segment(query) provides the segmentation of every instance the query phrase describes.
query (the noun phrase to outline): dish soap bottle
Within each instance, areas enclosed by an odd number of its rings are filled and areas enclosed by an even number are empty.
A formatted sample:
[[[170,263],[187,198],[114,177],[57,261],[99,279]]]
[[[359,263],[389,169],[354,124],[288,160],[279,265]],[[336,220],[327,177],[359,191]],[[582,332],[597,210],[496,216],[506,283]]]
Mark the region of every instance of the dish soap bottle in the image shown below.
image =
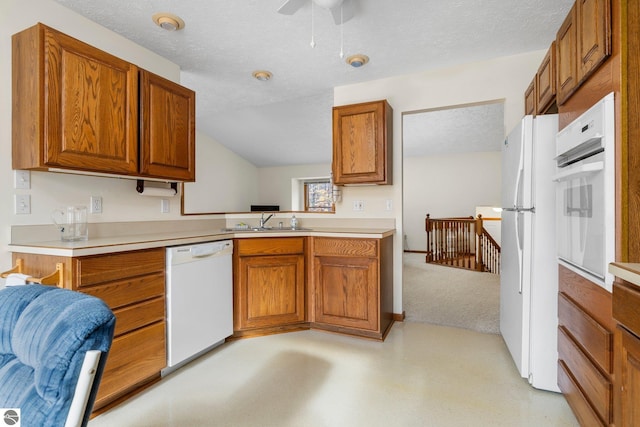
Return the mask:
[[[290,222],[291,228],[292,229],[297,229],[298,225],[297,218],[293,215]]]

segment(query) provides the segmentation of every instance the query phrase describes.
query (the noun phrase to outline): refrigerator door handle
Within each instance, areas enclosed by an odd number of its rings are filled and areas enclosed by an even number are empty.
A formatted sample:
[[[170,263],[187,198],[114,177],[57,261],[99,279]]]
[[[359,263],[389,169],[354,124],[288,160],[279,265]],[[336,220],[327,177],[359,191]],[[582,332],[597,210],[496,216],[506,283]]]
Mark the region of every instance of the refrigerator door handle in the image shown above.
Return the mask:
[[[521,216],[523,216],[522,212],[518,211],[515,215],[516,225],[516,232],[518,255],[518,261],[520,278],[519,283],[519,289],[518,291],[521,295],[523,291],[523,239],[521,231]]]

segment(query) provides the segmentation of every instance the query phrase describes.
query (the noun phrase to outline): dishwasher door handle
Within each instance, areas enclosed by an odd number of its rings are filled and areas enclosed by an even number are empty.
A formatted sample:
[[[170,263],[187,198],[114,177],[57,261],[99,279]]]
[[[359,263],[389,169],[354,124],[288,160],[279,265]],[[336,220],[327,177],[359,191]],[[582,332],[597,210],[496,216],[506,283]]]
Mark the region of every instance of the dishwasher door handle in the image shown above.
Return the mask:
[[[193,247],[190,252],[192,257],[195,258],[202,258],[209,257],[215,255],[218,251],[213,248],[203,248]]]

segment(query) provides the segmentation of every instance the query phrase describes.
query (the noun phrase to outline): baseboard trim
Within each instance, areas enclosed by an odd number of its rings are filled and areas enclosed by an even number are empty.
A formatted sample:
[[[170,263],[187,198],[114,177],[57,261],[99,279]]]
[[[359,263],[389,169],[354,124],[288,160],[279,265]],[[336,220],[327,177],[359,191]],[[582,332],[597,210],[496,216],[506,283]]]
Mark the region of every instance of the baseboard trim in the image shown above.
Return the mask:
[[[405,311],[401,312],[403,313],[394,313],[393,312],[392,317],[394,321],[403,322],[405,318]]]

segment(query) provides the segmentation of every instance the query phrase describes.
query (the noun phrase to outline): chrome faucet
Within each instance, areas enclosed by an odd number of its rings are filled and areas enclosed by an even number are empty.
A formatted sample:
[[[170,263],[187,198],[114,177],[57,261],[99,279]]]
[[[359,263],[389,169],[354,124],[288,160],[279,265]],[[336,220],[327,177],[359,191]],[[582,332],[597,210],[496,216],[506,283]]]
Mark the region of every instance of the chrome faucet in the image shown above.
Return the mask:
[[[265,220],[264,216],[264,212],[262,212],[260,220],[260,228],[264,228],[267,222],[270,219],[274,216],[274,214],[270,214]]]

